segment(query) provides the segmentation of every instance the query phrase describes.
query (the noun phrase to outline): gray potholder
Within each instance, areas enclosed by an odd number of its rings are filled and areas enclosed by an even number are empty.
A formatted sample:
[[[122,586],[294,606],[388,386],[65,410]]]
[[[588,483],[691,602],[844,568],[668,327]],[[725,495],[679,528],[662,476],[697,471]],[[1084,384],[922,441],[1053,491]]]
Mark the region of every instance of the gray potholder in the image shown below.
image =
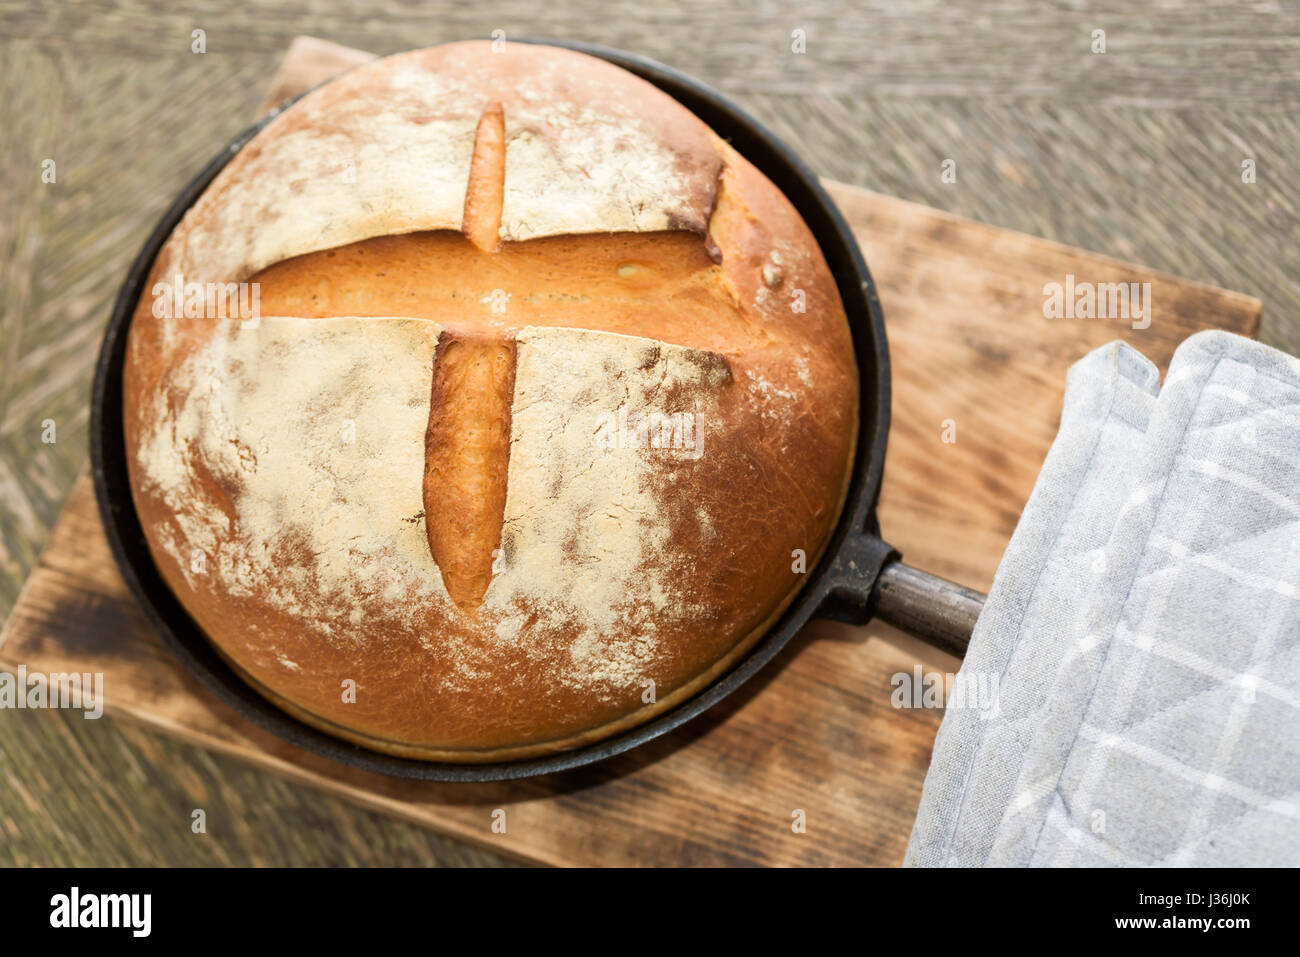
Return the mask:
[[[1060,430],[1001,564],[962,669],[963,679],[996,679],[996,708],[948,710],[940,730],[905,862],[916,866],[1300,864],[1300,361],[1247,339],[1213,331],[1192,336],[1178,349],[1162,389],[1155,368],[1130,347],[1112,342],[1071,368]]]

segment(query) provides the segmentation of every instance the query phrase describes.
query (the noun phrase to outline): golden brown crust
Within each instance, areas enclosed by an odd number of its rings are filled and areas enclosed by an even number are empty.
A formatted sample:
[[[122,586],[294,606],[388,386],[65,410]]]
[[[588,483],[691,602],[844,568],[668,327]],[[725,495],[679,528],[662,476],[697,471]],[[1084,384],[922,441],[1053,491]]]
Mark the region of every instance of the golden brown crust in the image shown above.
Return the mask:
[[[631,727],[701,689],[752,645],[790,600],[822,549],[842,507],[857,426],[857,374],[846,320],[830,272],[798,212],[759,172],[659,91],[599,60],[541,47],[504,59],[484,44],[457,44],[372,63],[312,94],[255,138],[233,175],[218,179],[158,258],[153,282],[176,270],[260,282],[261,323],[157,317],[147,294],[133,319],[125,376],[125,427],[136,508],[162,575],[223,654],[262,691],[310,723],[382,751],[447,760],[495,760],[556,751]],[[373,131],[349,111],[399,89],[405,126],[426,115],[468,122],[466,149],[426,156],[464,173],[434,172],[433,181],[461,183],[452,227],[404,160],[391,168],[385,196],[407,212],[383,221],[356,214],[356,195],[318,190],[304,216],[330,227],[248,242],[272,196],[293,205],[290,141],[346,131],[353,140],[417,142],[383,120]],[[491,103],[502,104],[505,142],[500,190],[471,186],[486,150],[481,117]],[[493,192],[501,197],[498,247],[451,232],[493,219]],[[579,159],[613,151],[621,179],[595,168],[584,192],[577,190]]]

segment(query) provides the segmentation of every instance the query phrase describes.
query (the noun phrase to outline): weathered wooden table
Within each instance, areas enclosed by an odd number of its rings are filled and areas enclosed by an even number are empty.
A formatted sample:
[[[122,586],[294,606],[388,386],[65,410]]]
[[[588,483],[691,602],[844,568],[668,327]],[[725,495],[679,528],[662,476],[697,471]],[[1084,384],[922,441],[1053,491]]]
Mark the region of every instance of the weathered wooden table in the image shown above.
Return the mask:
[[[859,11],[847,2],[785,13],[603,2],[546,11],[511,0],[486,13],[431,2],[415,13],[384,5],[272,3],[210,19],[155,2],[124,8],[19,6],[0,1],[0,129],[0,270],[0,617],[8,613],[85,458],[86,391],[99,333],[125,266],[172,195],[251,115],[292,36],[305,31],[380,52],[505,30],[509,34],[572,36],[636,50],[683,68],[731,94],[796,146],[819,172],[840,180],[1256,295],[1266,303],[1261,339],[1300,352],[1300,251],[1294,241],[1299,192],[1300,88],[1294,70],[1300,27],[1294,11],[1166,5],[1157,13],[1126,16],[1042,8],[1029,2]],[[50,713],[0,716],[0,863],[488,863],[499,858],[125,723]],[[179,809],[208,808],[208,836],[193,835]],[[190,53],[194,29],[206,31],[207,54]],[[806,31],[806,54],[790,52],[794,30]],[[1105,29],[1107,53],[1091,53],[1095,29]],[[41,183],[45,158],[56,161],[57,182]],[[41,442],[46,419],[57,422],[57,442]],[[1242,163],[1253,160],[1256,182],[1242,182]],[[942,508],[943,489],[923,507]],[[940,176],[949,159],[957,181]]]

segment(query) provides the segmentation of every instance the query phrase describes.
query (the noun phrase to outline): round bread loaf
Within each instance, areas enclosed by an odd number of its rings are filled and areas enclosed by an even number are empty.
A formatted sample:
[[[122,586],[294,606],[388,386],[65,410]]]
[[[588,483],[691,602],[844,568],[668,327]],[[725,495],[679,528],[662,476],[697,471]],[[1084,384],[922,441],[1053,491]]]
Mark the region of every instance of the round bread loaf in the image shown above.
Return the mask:
[[[781,191],[681,105],[639,78],[596,58],[546,46],[469,42],[391,56],[347,72],[280,113],[228,163],[166,242],[132,322],[125,373],[125,432],[135,506],[160,573],[223,656],[263,694],[305,722],[379,751],[443,761],[508,760],[576,746],[633,726],[698,691],[738,659],[786,607],[822,551],[844,501],[857,427],[857,372],[847,321],[832,277],[810,231]]]

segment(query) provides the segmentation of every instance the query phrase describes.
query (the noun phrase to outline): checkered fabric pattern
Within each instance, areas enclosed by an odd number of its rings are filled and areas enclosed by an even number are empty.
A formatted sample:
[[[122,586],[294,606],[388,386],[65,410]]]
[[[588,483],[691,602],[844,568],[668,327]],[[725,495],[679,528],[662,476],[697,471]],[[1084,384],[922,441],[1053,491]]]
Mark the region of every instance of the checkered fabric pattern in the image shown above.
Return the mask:
[[[1178,349],[1162,389],[1154,366],[1127,345],[1115,342],[1088,355],[1070,370],[1060,430],[999,569],[961,671],[966,680],[997,681],[994,707],[949,709],[940,730],[905,863],[916,866],[1300,865],[1300,360],[1244,338],[1210,331],[1191,337]]]

